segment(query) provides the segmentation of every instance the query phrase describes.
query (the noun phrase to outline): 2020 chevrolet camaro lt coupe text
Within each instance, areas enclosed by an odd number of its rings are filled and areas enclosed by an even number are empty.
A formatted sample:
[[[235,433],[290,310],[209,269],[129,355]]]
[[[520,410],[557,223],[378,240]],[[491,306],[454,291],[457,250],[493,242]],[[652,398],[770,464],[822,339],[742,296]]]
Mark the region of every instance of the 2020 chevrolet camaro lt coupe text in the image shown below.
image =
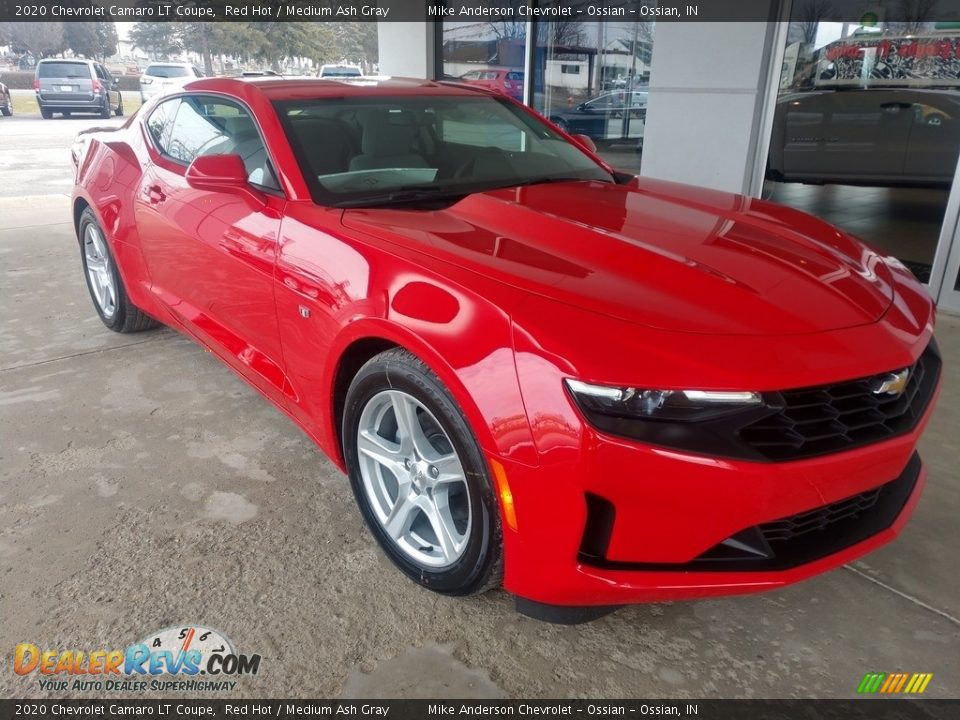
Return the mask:
[[[699,597],[776,588],[837,566],[887,543],[899,532],[917,502],[925,474],[914,448],[934,406],[942,365],[933,338],[934,307],[924,288],[901,264],[814,217],[761,200],[616,173],[591,152],[589,139],[568,136],[501,92],[463,85],[407,80],[338,81],[257,78],[200,80],[149,102],[121,128],[85,131],[73,148],[77,179],[73,207],[83,269],[96,310],[109,329],[130,333],[164,322],[199,341],[294,420],[349,477],[360,511],[375,538],[401,571],[425,588],[462,595],[503,584],[524,612],[557,618],[633,602]]]

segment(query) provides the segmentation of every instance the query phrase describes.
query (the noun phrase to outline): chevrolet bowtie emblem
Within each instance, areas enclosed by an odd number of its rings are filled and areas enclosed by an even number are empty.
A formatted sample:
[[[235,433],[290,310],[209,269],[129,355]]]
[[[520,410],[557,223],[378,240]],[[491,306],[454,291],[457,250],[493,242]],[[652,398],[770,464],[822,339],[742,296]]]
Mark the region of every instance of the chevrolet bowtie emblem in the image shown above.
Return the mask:
[[[875,386],[873,390],[873,394],[896,396],[902,394],[906,387],[908,382],[910,372],[909,367],[898,372],[890,373],[879,378],[874,382]]]

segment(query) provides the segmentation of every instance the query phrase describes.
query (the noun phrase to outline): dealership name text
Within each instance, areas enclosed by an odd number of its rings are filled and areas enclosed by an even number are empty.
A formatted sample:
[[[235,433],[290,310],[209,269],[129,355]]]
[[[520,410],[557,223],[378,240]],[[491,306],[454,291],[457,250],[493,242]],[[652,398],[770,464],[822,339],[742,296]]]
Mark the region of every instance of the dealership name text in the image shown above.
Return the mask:
[[[315,18],[363,18],[388,20],[391,8],[349,3],[334,7],[292,4],[269,5],[263,4],[229,4],[219,7],[167,4],[121,6],[45,4],[14,4],[14,17],[46,17],[66,19],[97,18],[155,20],[185,18],[201,20],[232,19],[246,18],[268,20]],[[429,5],[426,9],[427,18],[462,17],[491,18],[530,18],[537,17],[570,18],[585,16],[602,18],[607,17],[666,17],[695,16],[699,13],[696,5],[687,5],[682,10],[679,6],[641,5],[634,8],[612,7],[597,3],[575,8],[567,6],[538,7],[524,4],[508,7],[491,7],[484,4],[455,6]]]

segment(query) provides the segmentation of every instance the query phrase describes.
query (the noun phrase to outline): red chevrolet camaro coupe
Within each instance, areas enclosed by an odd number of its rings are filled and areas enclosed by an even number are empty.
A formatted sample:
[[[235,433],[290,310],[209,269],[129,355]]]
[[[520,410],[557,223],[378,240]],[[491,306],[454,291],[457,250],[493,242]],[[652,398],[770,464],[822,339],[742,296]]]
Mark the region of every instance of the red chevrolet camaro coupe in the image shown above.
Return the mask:
[[[501,585],[517,596],[520,611],[562,621],[588,618],[620,604],[772,589],[822,572],[877,548],[897,535],[917,502],[925,474],[914,448],[934,405],[942,365],[933,337],[934,307],[924,288],[901,264],[814,217],[756,199],[616,173],[592,153],[587,140],[566,135],[514,100],[482,88],[414,80],[331,81],[258,78],[201,80],[148,103],[121,128],[83,132],[73,150],[77,173],[73,210],[83,269],[96,310],[109,329],[129,333],[165,323],[199,341],[294,420],[348,475],[361,512],[376,540],[404,574],[428,589],[459,596]]]

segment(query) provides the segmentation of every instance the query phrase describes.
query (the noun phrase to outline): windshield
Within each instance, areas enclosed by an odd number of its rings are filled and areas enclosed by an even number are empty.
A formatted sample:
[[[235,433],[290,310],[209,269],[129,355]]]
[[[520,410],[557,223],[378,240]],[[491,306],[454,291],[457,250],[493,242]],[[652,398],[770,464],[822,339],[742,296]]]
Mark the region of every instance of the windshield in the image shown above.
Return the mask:
[[[162,78],[174,78],[187,77],[189,73],[186,68],[178,66],[162,65],[152,65],[147,67],[145,74],[150,76]]]
[[[402,97],[351,97],[279,101],[275,105],[317,203],[333,206],[387,205],[392,203],[458,197],[490,189],[561,180],[584,180],[615,181],[610,173],[540,120],[505,100],[486,96],[410,96]]]
[[[74,79],[81,78],[89,79],[91,75],[89,67],[86,63],[70,62],[45,62],[38,65],[38,77],[45,78],[70,78]]]
[[[321,77],[360,77],[362,74],[359,68],[351,67],[324,67],[321,72]]]

